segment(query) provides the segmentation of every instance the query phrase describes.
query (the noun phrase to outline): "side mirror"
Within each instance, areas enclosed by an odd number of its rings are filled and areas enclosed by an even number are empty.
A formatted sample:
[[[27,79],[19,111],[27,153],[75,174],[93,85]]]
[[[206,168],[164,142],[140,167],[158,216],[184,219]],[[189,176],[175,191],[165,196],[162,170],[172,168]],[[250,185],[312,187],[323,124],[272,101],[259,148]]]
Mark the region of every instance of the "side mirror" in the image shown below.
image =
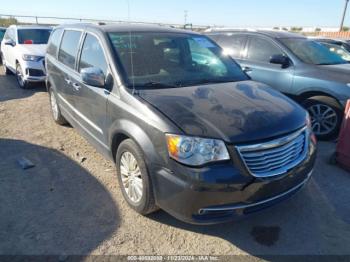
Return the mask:
[[[274,64],[278,64],[282,66],[282,68],[288,68],[290,65],[290,61],[288,57],[284,55],[280,54],[276,55],[273,55],[270,59],[270,63]]]
[[[100,87],[101,88],[105,87],[105,76],[103,72],[100,68],[94,67],[89,67],[91,68],[86,68],[81,70],[81,74],[82,80],[84,84],[96,87]]]
[[[9,45],[13,47],[14,45],[15,47],[15,42],[14,41],[10,39],[6,39],[5,41],[4,39],[4,45]]]

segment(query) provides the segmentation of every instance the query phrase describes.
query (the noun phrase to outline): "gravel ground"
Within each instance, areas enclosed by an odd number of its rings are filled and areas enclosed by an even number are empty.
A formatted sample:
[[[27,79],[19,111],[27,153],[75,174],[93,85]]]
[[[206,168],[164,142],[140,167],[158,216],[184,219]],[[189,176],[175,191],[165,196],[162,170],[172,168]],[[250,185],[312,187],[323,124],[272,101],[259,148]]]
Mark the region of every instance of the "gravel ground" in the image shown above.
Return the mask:
[[[113,163],[107,161],[99,154],[71,127],[61,127],[53,123],[50,115],[48,97],[44,87],[38,87],[28,90],[18,90],[14,76],[4,76],[1,70],[0,75],[0,255],[79,255],[96,254],[113,255],[117,254],[126,255],[146,254],[181,255],[189,254],[194,255],[228,255],[247,254],[257,258],[267,255],[339,255],[350,254],[350,174],[338,168],[327,164],[328,158],[334,150],[334,143],[320,143],[319,155],[314,175],[309,184],[293,198],[262,212],[255,214],[237,222],[212,226],[193,226],[178,221],[162,211],[147,217],[140,216],[128,208],[119,190]],[[16,161],[23,156],[31,160],[36,167],[23,171]]]

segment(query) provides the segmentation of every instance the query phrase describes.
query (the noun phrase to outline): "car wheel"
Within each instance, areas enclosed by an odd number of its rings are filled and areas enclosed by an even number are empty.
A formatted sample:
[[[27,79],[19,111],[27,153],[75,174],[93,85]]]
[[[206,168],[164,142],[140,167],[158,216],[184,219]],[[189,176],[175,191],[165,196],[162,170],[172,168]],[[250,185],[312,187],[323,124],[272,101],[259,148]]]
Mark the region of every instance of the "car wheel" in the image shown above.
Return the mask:
[[[50,101],[52,116],[55,122],[60,125],[64,125],[68,123],[67,122],[66,119],[62,116],[56,96],[53,90],[51,89],[49,89],[49,93]]]
[[[19,86],[21,89],[25,89],[29,87],[29,85],[28,81],[24,80],[24,74],[22,69],[19,63],[17,63],[16,68],[16,76],[17,82]]]
[[[313,97],[308,99],[303,102],[303,106],[306,108],[310,115],[312,124],[313,131],[317,137],[321,140],[329,140],[334,138],[338,135],[339,131],[343,118],[343,111],[341,107],[337,101],[330,97],[326,97],[320,96],[318,97]]]
[[[151,181],[144,159],[142,151],[134,141],[129,138],[121,143],[117,151],[116,160],[116,166],[118,175],[118,179],[123,195],[129,206],[142,215],[150,214],[158,209],[155,203]]]

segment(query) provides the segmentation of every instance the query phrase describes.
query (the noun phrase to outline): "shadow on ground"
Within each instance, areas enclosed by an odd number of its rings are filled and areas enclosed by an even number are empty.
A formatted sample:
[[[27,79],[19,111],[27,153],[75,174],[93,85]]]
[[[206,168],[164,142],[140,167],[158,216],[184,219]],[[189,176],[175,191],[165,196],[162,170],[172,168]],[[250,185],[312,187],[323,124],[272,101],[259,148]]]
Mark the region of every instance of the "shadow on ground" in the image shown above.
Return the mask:
[[[120,220],[116,204],[106,188],[88,172],[76,163],[59,152],[55,150],[27,143],[23,141],[6,139],[0,139],[0,254],[4,255],[38,254],[42,255],[69,254],[88,254],[95,249],[105,240],[115,232]],[[16,161],[24,155],[35,164],[34,168],[23,170]]]
[[[9,100],[20,99],[32,96],[33,95],[38,92],[46,92],[46,88],[44,83],[37,83],[31,84],[30,88],[24,90],[19,88],[16,79],[14,75],[5,75],[3,74],[3,70],[0,65],[0,78],[2,86],[2,91],[0,94],[0,102],[4,102]]]

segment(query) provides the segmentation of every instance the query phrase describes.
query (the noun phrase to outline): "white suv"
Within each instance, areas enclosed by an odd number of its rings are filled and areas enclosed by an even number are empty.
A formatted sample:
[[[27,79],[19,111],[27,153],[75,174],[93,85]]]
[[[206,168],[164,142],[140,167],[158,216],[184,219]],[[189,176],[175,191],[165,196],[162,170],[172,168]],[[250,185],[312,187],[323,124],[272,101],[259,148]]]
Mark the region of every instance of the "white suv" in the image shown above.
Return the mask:
[[[17,80],[20,88],[27,88],[31,82],[42,82],[46,80],[46,75],[44,61],[48,39],[49,39],[52,29],[51,27],[37,26],[20,26],[12,25],[7,29],[2,42],[1,43],[1,55],[6,75],[12,73],[16,74]]]

